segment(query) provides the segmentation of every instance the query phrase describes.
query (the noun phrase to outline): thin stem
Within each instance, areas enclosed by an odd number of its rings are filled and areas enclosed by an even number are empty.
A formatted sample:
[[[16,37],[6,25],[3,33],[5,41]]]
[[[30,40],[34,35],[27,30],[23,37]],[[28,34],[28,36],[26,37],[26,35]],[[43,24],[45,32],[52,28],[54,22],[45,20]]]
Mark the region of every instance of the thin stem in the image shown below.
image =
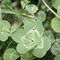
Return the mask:
[[[5,43],[2,43],[2,45],[0,45],[0,51],[2,48]]]
[[[35,18],[35,16],[25,14],[21,14],[21,15],[31,18]]]
[[[56,17],[60,19],[60,17],[56,12],[51,9],[45,1],[46,0],[42,0],[45,5]]]
[[[1,9],[0,7],[0,20],[2,20],[2,16]]]
[[[38,2],[37,6],[39,7],[40,3],[41,0],[38,0]]]
[[[11,45],[13,41],[10,41],[10,42],[7,47],[6,49],[8,49],[10,45]]]

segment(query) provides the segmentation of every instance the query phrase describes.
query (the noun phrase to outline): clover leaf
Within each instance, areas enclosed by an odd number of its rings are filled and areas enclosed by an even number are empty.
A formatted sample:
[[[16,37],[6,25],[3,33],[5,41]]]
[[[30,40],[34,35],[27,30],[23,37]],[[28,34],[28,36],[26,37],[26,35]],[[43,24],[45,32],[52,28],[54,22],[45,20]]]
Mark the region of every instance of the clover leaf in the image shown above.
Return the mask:
[[[35,29],[39,31],[40,35],[43,35],[44,31],[45,30],[41,21],[37,20],[37,21],[33,19],[29,19],[31,20],[25,20],[24,23],[24,28],[27,32],[28,31],[32,29],[35,30]]]
[[[21,60],[33,60],[34,58],[33,54],[30,52],[27,53],[22,55],[21,56]]]
[[[57,9],[57,8],[60,4],[60,0],[52,0],[52,3],[53,7]]]
[[[53,18],[51,24],[52,29],[56,32],[59,33],[60,33],[60,19],[56,18]]]
[[[39,45],[32,51],[33,55],[40,58],[44,56],[50,48],[51,46],[51,40],[47,37],[43,37],[41,38],[42,42],[41,44],[43,45]],[[46,44],[47,43],[49,44]]]
[[[20,43],[23,38],[24,36],[24,38],[29,37],[27,38],[32,40],[34,34],[37,33],[39,36],[39,34],[42,35],[44,31],[44,28],[41,22],[39,21],[33,21],[35,22],[31,21],[25,21],[24,25],[24,29],[17,29],[17,30],[14,34],[13,33],[11,37],[12,37],[15,42]],[[32,38],[31,39],[31,37],[32,37]]]
[[[26,5],[26,9],[25,7],[26,11],[27,11],[32,14],[36,13],[38,9],[38,7],[37,6],[32,4],[30,4]]]
[[[37,19],[43,22],[45,21],[46,17],[46,13],[43,11],[39,11],[36,15]]]
[[[40,40],[42,35],[44,31],[44,28],[41,22],[39,21],[32,21],[28,20],[30,21],[25,21],[24,25],[24,29],[19,29],[13,34],[11,36],[15,42],[19,43],[17,46],[17,51],[21,54],[23,54],[29,51],[35,47],[37,45],[41,44],[42,42],[42,40]],[[20,46],[20,47],[19,48],[19,46]],[[24,47],[24,48],[23,49],[23,47]],[[24,50],[25,50],[25,51],[24,52]]]
[[[44,37],[42,36],[44,32],[44,28],[41,21],[38,20],[36,21],[36,20],[32,20],[31,18],[30,20],[25,20],[24,25],[23,26],[24,28],[19,29],[14,34],[12,34],[12,36],[11,36],[13,38],[13,40],[19,44],[17,46],[16,48],[18,52],[19,52],[20,54],[25,54],[28,53],[29,51],[33,50],[33,52],[32,52],[34,56],[36,56],[36,57],[43,57],[50,48],[51,47],[51,40],[48,37]],[[41,56],[40,55],[37,55],[38,52],[40,54],[41,51]],[[48,43],[47,45],[46,43]],[[35,50],[37,48],[37,50]],[[38,46],[36,47],[36,46]],[[37,50],[39,50],[37,51]],[[42,52],[42,51],[44,51]]]
[[[52,45],[51,50],[51,51],[53,55],[58,55],[56,54],[60,53],[60,39],[56,39],[56,42]]]
[[[10,48],[6,50],[3,56],[4,60],[16,60],[19,56],[19,55],[15,49],[11,48]]]
[[[0,40],[2,41],[6,41],[8,39],[10,31],[10,26],[11,26],[9,22],[5,20],[1,20],[0,23]]]
[[[50,39],[52,44],[55,42],[55,38],[52,32],[53,31],[48,30],[44,32],[44,36],[46,36]]]

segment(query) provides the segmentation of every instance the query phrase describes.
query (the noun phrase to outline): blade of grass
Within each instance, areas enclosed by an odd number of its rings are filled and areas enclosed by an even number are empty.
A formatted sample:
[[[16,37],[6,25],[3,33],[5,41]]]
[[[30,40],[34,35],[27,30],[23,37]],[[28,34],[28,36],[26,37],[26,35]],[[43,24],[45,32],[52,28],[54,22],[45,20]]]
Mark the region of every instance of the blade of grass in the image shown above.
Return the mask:
[[[12,11],[7,9],[1,9],[1,13],[13,14],[16,14]]]

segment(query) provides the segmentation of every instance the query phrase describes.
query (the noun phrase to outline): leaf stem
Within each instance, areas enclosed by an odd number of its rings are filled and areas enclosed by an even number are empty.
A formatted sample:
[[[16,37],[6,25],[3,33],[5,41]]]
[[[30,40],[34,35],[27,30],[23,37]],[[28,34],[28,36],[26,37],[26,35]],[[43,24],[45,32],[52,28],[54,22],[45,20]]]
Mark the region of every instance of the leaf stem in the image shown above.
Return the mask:
[[[60,19],[60,17],[56,12],[51,9],[45,1],[46,0],[42,0],[45,5],[56,17]]]
[[[1,7],[0,8],[0,20],[2,20],[2,18]]]
[[[6,49],[8,49],[11,44],[13,41],[11,41],[8,45]]]
[[[2,48],[5,43],[2,43],[2,45],[0,45],[0,51]]]
[[[38,0],[38,2],[37,6],[39,7],[40,3],[41,0]]]

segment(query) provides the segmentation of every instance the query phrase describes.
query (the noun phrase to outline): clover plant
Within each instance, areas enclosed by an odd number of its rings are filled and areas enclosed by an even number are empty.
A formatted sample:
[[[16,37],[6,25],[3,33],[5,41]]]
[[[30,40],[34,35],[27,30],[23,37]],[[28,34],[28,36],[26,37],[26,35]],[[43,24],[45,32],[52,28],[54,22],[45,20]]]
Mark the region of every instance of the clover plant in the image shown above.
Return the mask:
[[[0,60],[60,60],[60,0],[0,0]]]

